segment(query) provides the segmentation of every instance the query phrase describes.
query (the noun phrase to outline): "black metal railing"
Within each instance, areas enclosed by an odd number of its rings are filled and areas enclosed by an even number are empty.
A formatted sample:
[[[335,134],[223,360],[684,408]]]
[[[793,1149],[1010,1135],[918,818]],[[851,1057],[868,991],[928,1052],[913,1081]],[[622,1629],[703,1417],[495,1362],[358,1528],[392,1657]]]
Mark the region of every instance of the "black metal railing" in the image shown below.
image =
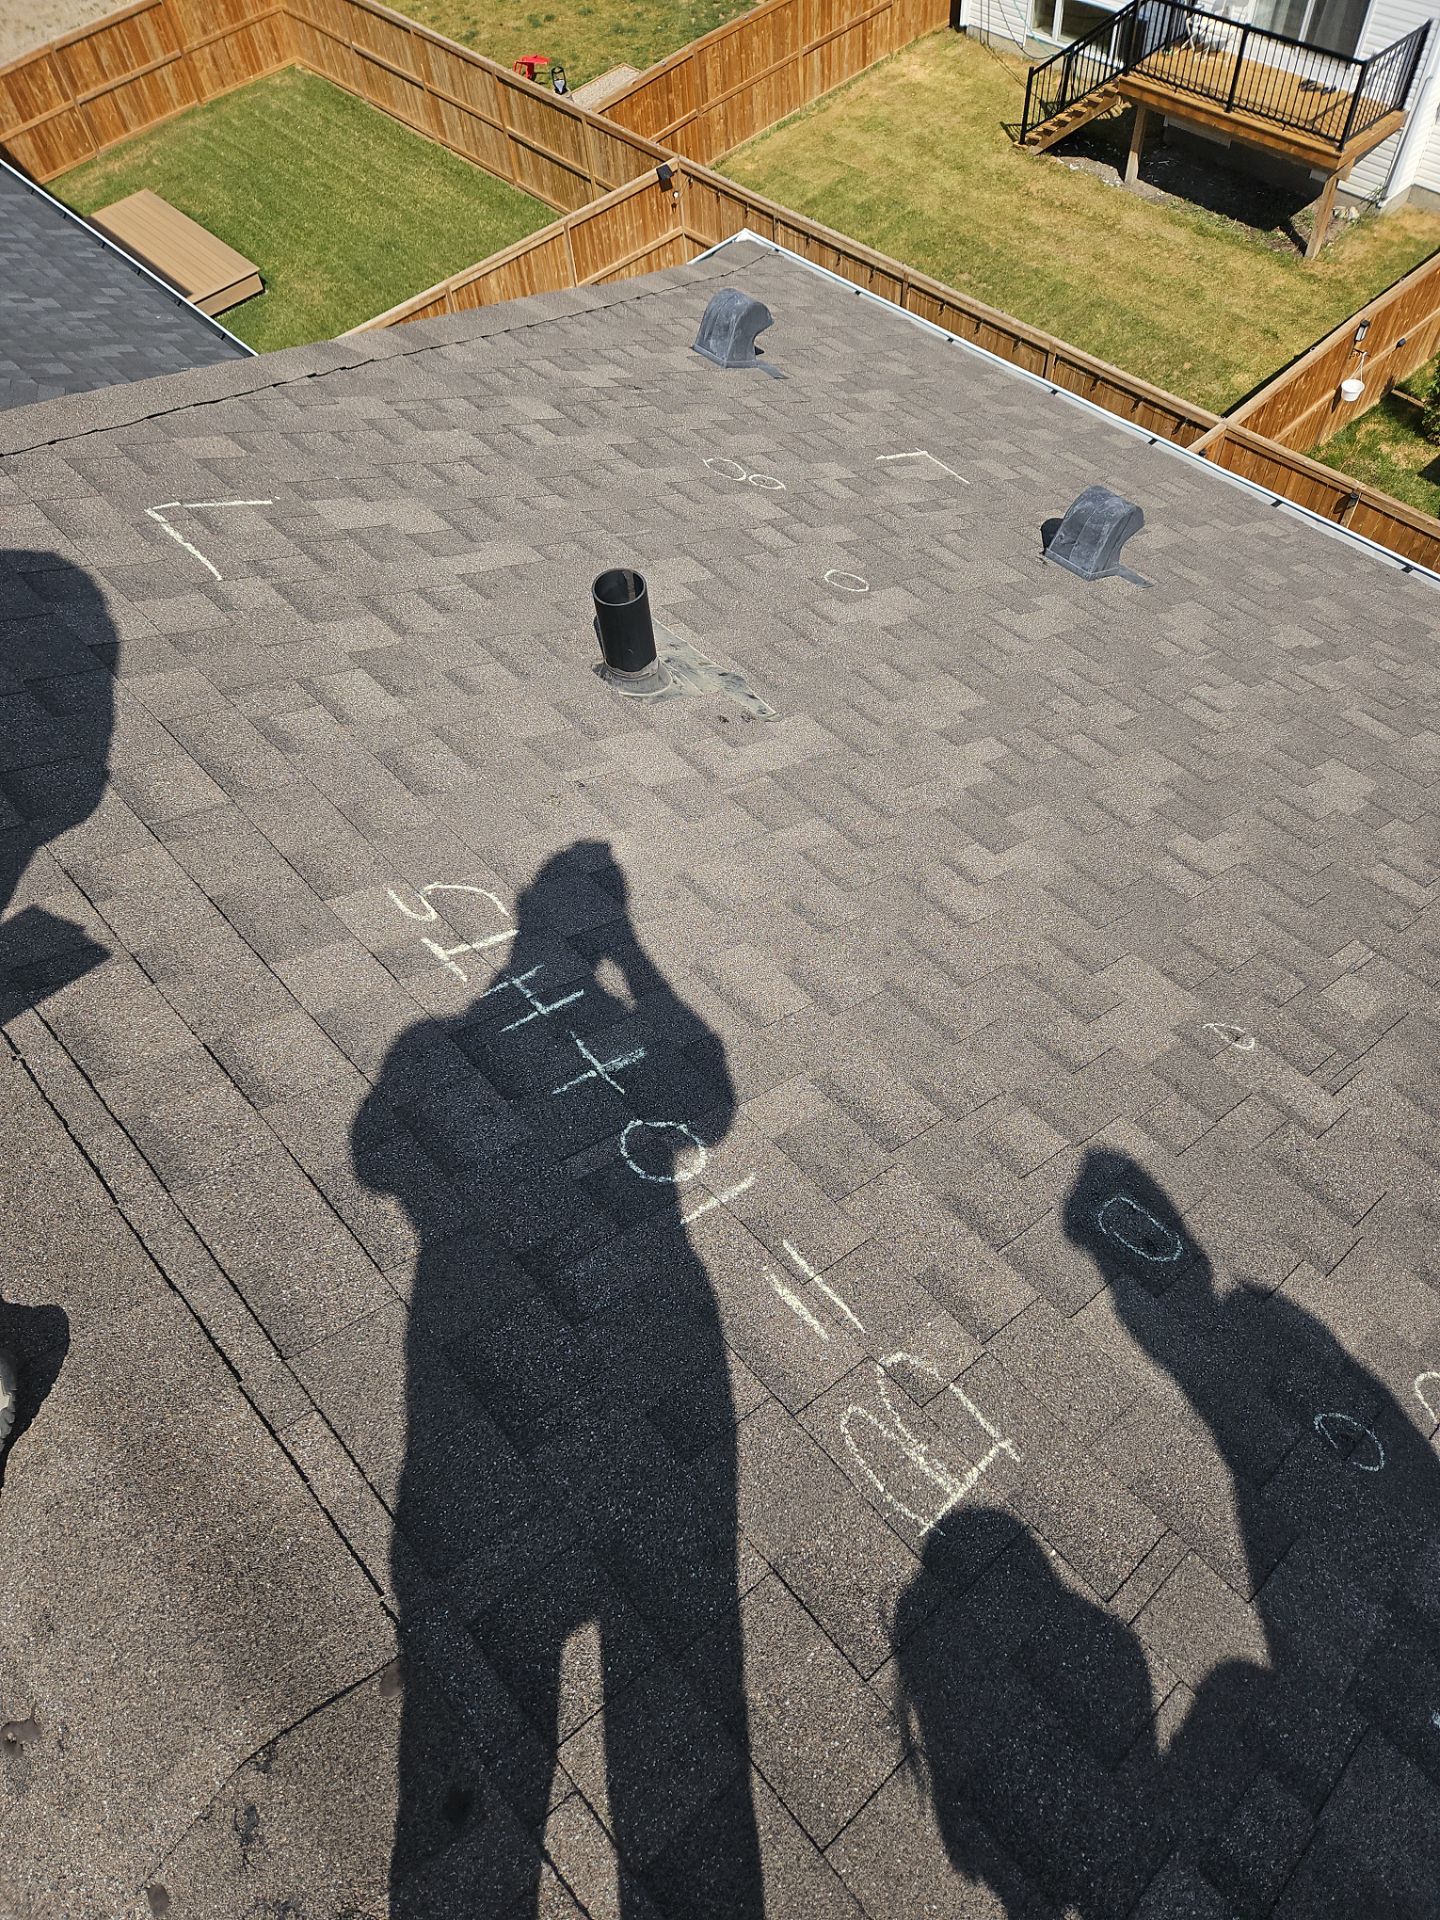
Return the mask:
[[[1131,0],[1130,4],[1028,74],[1021,139],[1123,74],[1137,72],[1170,90],[1312,136],[1339,149],[1404,106],[1423,57],[1429,22],[1365,61],[1352,58],[1176,0]]]
[[[1142,0],[1131,0],[1128,5],[1051,58],[1028,71],[1021,131],[1022,142],[1037,127],[1076,104],[1134,64],[1128,56]]]
[[[1362,133],[1405,104],[1423,59],[1431,23],[1427,20],[1409,34],[1366,61],[1363,75],[1354,95],[1341,144]]]

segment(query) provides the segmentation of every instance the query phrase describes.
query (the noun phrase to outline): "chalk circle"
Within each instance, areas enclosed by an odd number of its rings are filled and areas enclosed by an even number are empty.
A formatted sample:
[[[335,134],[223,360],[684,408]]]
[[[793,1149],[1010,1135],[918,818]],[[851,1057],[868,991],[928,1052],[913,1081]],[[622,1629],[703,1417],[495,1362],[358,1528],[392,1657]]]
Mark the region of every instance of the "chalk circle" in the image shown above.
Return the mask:
[[[1178,1260],[1186,1249],[1184,1240],[1129,1194],[1117,1194],[1108,1199],[1097,1212],[1096,1221],[1102,1232],[1148,1262],[1168,1265]]]
[[[702,1170],[708,1158],[707,1149],[697,1135],[687,1125],[666,1120],[632,1119],[624,1128],[620,1141],[620,1149],[628,1167],[641,1179],[659,1184],[682,1184],[696,1177]],[[682,1169],[677,1163],[675,1171],[668,1173],[651,1172],[639,1164],[630,1149],[638,1130],[681,1134],[697,1156],[692,1165]]]
[[[707,469],[724,477],[743,482],[749,478],[748,471],[739,463],[724,457],[715,456],[705,458],[703,464]]]
[[[1373,1464],[1367,1464],[1356,1457],[1354,1452],[1344,1456],[1351,1464],[1368,1473],[1378,1472],[1384,1467],[1386,1459],[1384,1447],[1372,1428],[1354,1417],[1338,1412],[1318,1413],[1314,1420],[1314,1428],[1334,1451],[1341,1453],[1341,1444],[1330,1431],[1331,1423],[1337,1424],[1368,1440],[1373,1444],[1377,1457]]]
[[[831,569],[826,572],[823,577],[826,583],[842,591],[858,593],[866,593],[870,590],[868,580],[857,574]]]
[[[780,491],[787,490],[784,482],[772,476],[756,473],[752,473],[747,476],[749,484],[761,490],[772,491]]]
[[[1246,1052],[1254,1050],[1257,1044],[1255,1036],[1234,1023],[1208,1022],[1203,1030],[1213,1033],[1227,1045],[1236,1051]]]

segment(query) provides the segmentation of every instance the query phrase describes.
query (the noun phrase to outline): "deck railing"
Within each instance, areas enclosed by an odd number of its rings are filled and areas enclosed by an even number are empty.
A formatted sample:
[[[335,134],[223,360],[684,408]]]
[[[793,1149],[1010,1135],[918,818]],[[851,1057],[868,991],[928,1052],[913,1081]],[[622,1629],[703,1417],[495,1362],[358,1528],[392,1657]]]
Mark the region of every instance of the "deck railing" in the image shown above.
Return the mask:
[[[1364,132],[1406,101],[1422,61],[1431,24],[1427,20],[1403,38],[1369,59],[1353,99],[1343,141]]]
[[[1023,142],[1033,130],[1086,97],[1134,64],[1128,57],[1142,0],[1133,1],[1058,53],[1028,71],[1020,137]]]
[[[1428,22],[1367,60],[1352,58],[1176,0],[1134,0],[1028,75],[1021,138],[1112,80],[1133,71],[1171,89],[1315,138],[1338,150],[1404,106],[1422,58],[1429,30]]]

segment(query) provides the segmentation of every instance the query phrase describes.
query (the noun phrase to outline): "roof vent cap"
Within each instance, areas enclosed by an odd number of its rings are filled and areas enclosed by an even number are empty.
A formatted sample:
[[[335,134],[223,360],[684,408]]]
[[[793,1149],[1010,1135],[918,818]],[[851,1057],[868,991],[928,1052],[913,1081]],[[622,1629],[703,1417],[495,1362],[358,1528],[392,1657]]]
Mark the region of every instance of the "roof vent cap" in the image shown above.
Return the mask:
[[[1101,484],[1087,487],[1068,508],[1062,519],[1045,521],[1042,531],[1043,557],[1088,581],[1118,576],[1142,587],[1151,584],[1120,563],[1121,548],[1145,524],[1142,509]]]
[[[716,292],[708,302],[692,349],[724,369],[759,369],[780,378],[777,370],[764,365],[756,341],[757,335],[773,324],[773,316],[763,303],[737,288],[727,287]]]

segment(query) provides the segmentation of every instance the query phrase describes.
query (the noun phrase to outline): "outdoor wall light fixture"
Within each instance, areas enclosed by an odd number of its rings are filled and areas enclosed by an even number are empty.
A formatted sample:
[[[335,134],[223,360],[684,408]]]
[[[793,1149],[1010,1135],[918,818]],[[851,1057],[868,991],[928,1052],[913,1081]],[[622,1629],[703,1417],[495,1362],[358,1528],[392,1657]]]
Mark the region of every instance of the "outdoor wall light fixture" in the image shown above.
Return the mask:
[[[1358,348],[1363,345],[1371,326],[1371,322],[1368,318],[1363,320],[1357,325],[1354,335],[1354,345]]]
[[[659,184],[662,188],[669,187],[674,179],[674,168],[667,162],[663,162],[656,167],[656,177]]]

